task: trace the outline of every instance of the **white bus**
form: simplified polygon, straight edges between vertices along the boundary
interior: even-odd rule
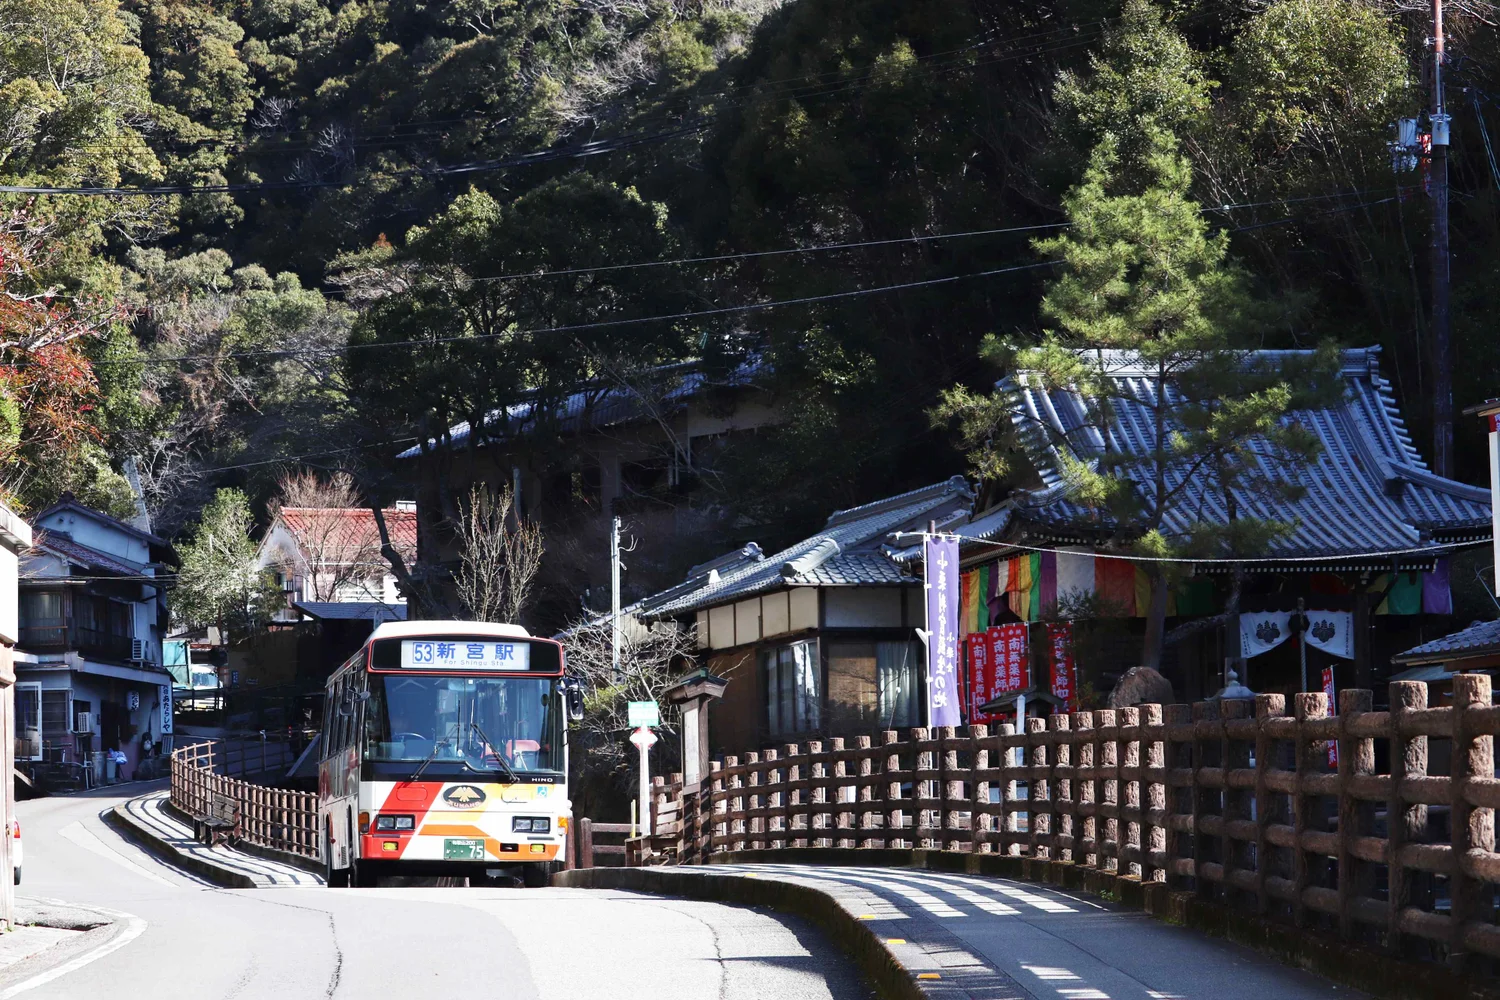
[[[386,875],[467,877],[471,884],[506,884],[517,877],[527,886],[542,886],[563,863],[572,818],[568,786],[567,720],[582,717],[582,692],[576,682],[564,676],[563,648],[556,641],[532,637],[519,626],[453,621],[410,621],[378,625],[363,647],[332,675],[327,684],[321,739],[319,801],[327,882],[331,887],[374,885]]]

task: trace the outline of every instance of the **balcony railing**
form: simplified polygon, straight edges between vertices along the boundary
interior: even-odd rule
[[[82,653],[101,656],[108,659],[129,660],[132,652],[132,640],[130,636],[120,635],[103,630],[78,626],[61,626],[22,626],[20,630],[20,647],[29,651],[76,650]]]

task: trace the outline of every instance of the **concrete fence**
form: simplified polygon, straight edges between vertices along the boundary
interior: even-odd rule
[[[1455,675],[1453,705],[1429,708],[1426,684],[1401,681],[1390,686],[1390,711],[1373,711],[1370,690],[1343,691],[1333,717],[1324,693],[1295,694],[1290,715],[1283,695],[1263,694],[1249,700],[1130,708],[1028,718],[1024,734],[1010,727],[924,730],[798,744],[723,759],[696,790],[657,777],[652,837],[632,850],[657,862],[696,863],[721,853],[792,848],[902,848],[1020,856],[1160,883],[1243,912],[1416,958],[1445,959],[1462,969],[1473,955],[1500,958],[1495,889],[1500,877],[1494,818],[1500,799],[1493,745],[1500,723],[1487,675]]]
[[[222,751],[212,742],[201,742],[172,751],[170,803],[200,825],[209,822],[229,836],[260,846],[309,858],[321,858],[317,794],[263,786],[222,774],[225,764],[217,758]]]

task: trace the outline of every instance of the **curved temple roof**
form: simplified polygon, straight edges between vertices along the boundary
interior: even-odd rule
[[[1379,373],[1379,348],[1345,350],[1339,375],[1346,389],[1340,405],[1286,414],[1283,423],[1299,423],[1322,443],[1321,455],[1294,479],[1304,490],[1299,498],[1269,500],[1248,490],[1236,490],[1237,508],[1254,517],[1294,522],[1289,536],[1274,543],[1265,555],[1285,557],[1342,557],[1488,539],[1491,531],[1489,490],[1445,479],[1431,472],[1415,448],[1395,403],[1390,385]],[[1103,445],[1098,430],[1087,421],[1087,401],[1077,390],[1047,390],[1028,372],[1020,372],[1000,384],[1014,394],[1013,422],[1044,485],[1009,503],[1017,520],[1059,536],[1084,535],[1110,529],[1100,515],[1072,499],[1060,459],[1065,448],[1074,459],[1088,461]],[[1156,398],[1157,382],[1132,353],[1104,352],[1106,371],[1132,400],[1112,400],[1115,418],[1110,428],[1111,450],[1147,456],[1155,447],[1148,403]],[[1165,534],[1184,534],[1198,518],[1224,524],[1230,518],[1218,490],[1175,469],[1168,476],[1168,487],[1182,487],[1184,497],[1165,516]],[[1272,360],[1301,352],[1253,352],[1255,360]],[[1264,463],[1268,476],[1286,475],[1280,466]]]

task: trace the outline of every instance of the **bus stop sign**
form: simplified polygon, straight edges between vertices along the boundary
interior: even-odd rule
[[[648,749],[658,741],[658,737],[649,729],[643,727],[635,730],[629,739],[632,743],[643,751]]]
[[[631,727],[652,727],[660,725],[659,707],[655,701],[632,701],[627,703],[628,723]]]

